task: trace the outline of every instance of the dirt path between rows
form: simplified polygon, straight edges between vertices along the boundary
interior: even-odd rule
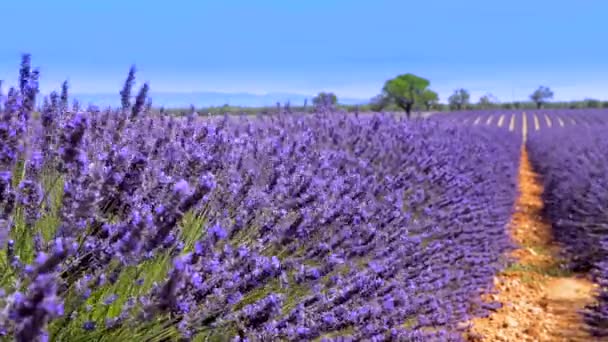
[[[542,186],[529,161],[527,151],[523,147],[519,175],[519,185],[520,195],[516,204],[516,210],[509,228],[514,241],[519,247],[511,253],[516,262],[494,278],[497,294],[489,295],[488,299],[503,303],[503,307],[492,313],[489,317],[472,320],[472,330],[465,336],[468,341],[591,341],[600,341],[586,333],[579,310],[593,301],[593,296],[596,286],[583,275],[566,273],[560,266],[562,262],[558,257],[559,247],[552,239],[551,226],[542,216],[543,203],[541,198]]]

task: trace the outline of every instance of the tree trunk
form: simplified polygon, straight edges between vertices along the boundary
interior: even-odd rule
[[[406,115],[409,120],[411,112],[412,104],[410,103],[408,103],[404,101],[397,101],[397,105],[406,112]]]
[[[407,118],[410,119],[411,115],[412,104],[411,103],[407,103],[405,107]]]
[[[541,109],[542,107],[542,102],[538,101],[540,102],[535,103],[537,104],[537,109]]]

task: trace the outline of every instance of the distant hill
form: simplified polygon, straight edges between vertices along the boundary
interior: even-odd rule
[[[284,103],[288,101],[293,105],[302,105],[307,98],[310,106],[313,95],[307,95],[287,93],[270,93],[266,94],[234,93],[208,92],[177,93],[169,92],[151,92],[150,96],[152,99],[154,106],[163,106],[169,108],[176,108],[187,107],[192,104],[197,107],[216,106],[220,106],[227,104],[234,106],[259,107],[276,105],[276,102]],[[71,97],[79,100],[84,106],[90,103],[100,106],[118,106],[120,103],[120,97],[118,93],[99,93],[97,94],[72,94]],[[367,103],[368,99],[342,98],[338,98],[340,103],[350,105]]]

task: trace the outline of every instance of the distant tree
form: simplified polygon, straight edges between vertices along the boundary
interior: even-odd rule
[[[383,94],[379,94],[371,99],[369,104],[372,111],[379,112],[383,110],[389,104],[390,100],[388,97]]]
[[[429,89],[427,89],[422,93],[421,98],[422,102],[426,108],[427,111],[430,111],[431,107],[436,105],[439,101],[439,98],[437,93]]]
[[[541,86],[530,95],[530,99],[535,102],[538,109],[541,109],[544,103],[546,103],[548,100],[553,98],[554,94],[549,88],[544,86]]]
[[[480,108],[485,109],[491,108],[500,102],[498,100],[495,96],[490,93],[484,94],[486,95],[481,96],[479,100],[478,105]]]
[[[587,98],[584,100],[586,108],[601,108],[601,101],[597,100],[598,99]]]
[[[430,84],[429,80],[417,76],[409,73],[407,74],[403,74],[387,81],[386,82],[383,88],[383,94],[405,111],[409,119],[412,109],[415,103],[422,103],[422,95],[427,89]]]
[[[313,97],[312,102],[315,107],[331,107],[337,104],[337,97],[334,93],[328,92],[320,92],[317,96]]]
[[[454,109],[460,110],[468,105],[470,100],[470,95],[468,91],[462,88],[460,89],[455,90],[454,94],[449,97],[448,100],[449,103],[451,108],[456,108]]]

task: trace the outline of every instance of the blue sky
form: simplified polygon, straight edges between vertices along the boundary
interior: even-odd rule
[[[0,40],[0,78],[15,81],[20,52],[32,52],[34,64],[42,68],[42,87],[44,92],[54,88],[65,78],[69,79],[75,93],[118,92],[130,64],[136,63],[139,69],[138,80],[151,82],[152,90],[178,92],[205,91],[267,93],[280,92],[310,94],[329,89],[344,97],[368,98],[378,93],[385,80],[400,73],[412,72],[429,79],[444,101],[457,86],[469,89],[475,98],[489,91],[502,100],[523,99],[537,86],[543,84],[553,88],[557,99],[575,99],[587,96],[608,100],[608,28],[605,17],[608,12],[608,0],[569,1],[519,0],[504,1],[308,0],[218,0],[128,1],[38,0],[20,1],[0,0],[3,34]]]

